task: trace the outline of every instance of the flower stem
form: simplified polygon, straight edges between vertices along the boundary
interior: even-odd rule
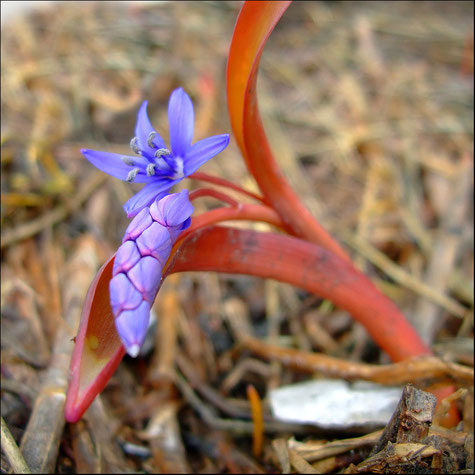
[[[266,203],[266,199],[250,191],[246,190],[230,181],[222,178],[211,175],[201,172],[196,172],[189,176],[191,178],[229,188],[262,203]]]
[[[284,226],[279,216],[272,208],[262,205],[245,204],[247,205],[240,204],[239,207],[222,207],[211,210],[192,218],[191,226],[181,233],[175,244],[171,253],[171,257],[182,241],[191,234],[205,227],[225,221],[240,220],[245,220],[261,222],[265,222],[283,230]]]
[[[233,207],[237,207],[241,204],[232,198],[228,195],[217,190],[209,188],[199,188],[199,189],[191,191],[189,195],[190,202],[200,197],[206,196],[213,197],[219,200],[228,204]]]

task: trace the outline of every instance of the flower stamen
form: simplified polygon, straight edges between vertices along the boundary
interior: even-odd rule
[[[134,166],[135,164],[133,160],[129,157],[125,156],[122,156],[121,159],[126,165],[130,166]]]
[[[146,168],[146,170],[147,176],[151,176],[155,175],[155,164],[151,163],[149,163]]]
[[[138,155],[141,155],[142,153],[139,147],[138,146],[138,139],[137,137],[133,137],[130,142],[130,146],[133,152]]]
[[[153,131],[148,135],[147,142],[148,146],[151,148],[156,148],[156,146],[153,142],[154,137],[156,136],[157,132]]]
[[[137,175],[139,171],[139,168],[135,168],[129,172],[127,177],[126,180],[127,182],[132,183]]]
[[[165,148],[161,148],[156,151],[154,155],[156,159],[157,158],[161,158],[163,156],[170,155],[170,151],[169,150]]]
[[[229,135],[225,134],[209,137],[192,145],[191,142],[194,125],[194,111],[192,101],[181,87],[173,91],[168,104],[168,117],[170,136],[170,142],[173,146],[167,147],[161,136],[153,127],[147,115],[147,101],[143,101],[137,114],[137,121],[129,142],[131,153],[115,153],[81,149],[84,156],[100,170],[124,181],[145,183],[145,189],[129,199],[123,207],[129,217],[134,217],[156,197],[165,193],[176,183],[195,172],[200,166],[212,157],[219,153],[228,145]]]

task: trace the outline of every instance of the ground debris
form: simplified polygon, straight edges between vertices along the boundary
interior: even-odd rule
[[[408,385],[404,389],[400,402],[392,417],[372,451],[369,457],[357,465],[352,465],[343,473],[363,473],[367,472],[380,473],[457,473],[467,468],[469,457],[466,453],[466,444],[470,436],[459,432],[457,439],[446,437],[451,432],[438,429],[436,425],[431,433],[430,428],[434,414],[436,401],[433,395]]]
[[[8,453],[1,452],[1,473],[21,468],[20,450],[31,472],[80,473],[184,472],[204,473],[473,473],[473,210],[473,172],[473,2],[293,2],[271,36],[261,60],[258,87],[259,104],[268,137],[284,173],[313,214],[351,252],[357,266],[432,340],[436,357],[390,364],[361,326],[329,302],[286,285],[243,276],[185,273],[166,279],[153,310],[158,322],[150,329],[146,352],[136,359],[126,358],[80,423],[65,427],[62,409],[70,353],[84,293],[99,265],[115,252],[128,223],[121,205],[139,189],[96,172],[80,153],[81,147],[128,154],[138,107],[148,99],[150,120],[167,139],[167,102],[171,91],[181,85],[193,99],[197,121],[194,140],[230,131],[225,98],[225,66],[229,43],[241,2],[60,2],[2,23],[1,225],[2,432],[10,434]],[[270,393],[274,389],[324,377],[348,382],[357,379],[403,385],[412,381],[388,425],[370,433],[351,433],[276,420],[270,409]],[[223,155],[206,164],[206,171],[256,191],[233,139]],[[451,400],[462,416],[458,427],[446,430],[437,425],[447,405],[435,410],[426,386],[449,381],[456,389]],[[216,206],[211,198],[196,199],[196,214]],[[259,230],[269,230],[268,224],[238,223]],[[248,397],[248,387],[255,388],[254,409]]]

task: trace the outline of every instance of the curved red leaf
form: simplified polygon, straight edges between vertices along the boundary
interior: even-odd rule
[[[187,271],[213,271],[251,275],[267,278],[271,278],[297,286],[331,301],[339,307],[347,310],[357,320],[364,325],[375,341],[383,349],[396,361],[423,354],[430,354],[430,351],[392,302],[378,291],[371,281],[358,271],[353,266],[322,247],[290,236],[217,226],[211,226],[192,233],[183,243],[170,262],[167,273]]]
[[[227,71],[227,90],[228,108],[231,124],[235,138],[247,163],[249,170],[252,166],[248,158],[244,147],[243,130],[244,99],[246,88],[253,65],[258,60],[267,39],[280,18],[292,1],[246,1],[242,7],[235,26],[228,56]]]
[[[340,246],[314,218],[301,202],[282,174],[273,156],[260,119],[256,95],[256,85],[259,62],[265,44],[271,32],[291,2],[257,1],[246,1],[243,5],[236,23],[230,48],[227,67],[227,88],[228,108],[233,132],[244,157],[249,170],[256,180],[266,199],[279,214],[286,227],[290,229],[292,234],[326,247],[341,257],[349,260],[345,252]]]
[[[74,422],[78,421],[97,395],[101,392],[116,369],[125,354],[125,350],[116,331],[112,311],[109,300],[109,283],[112,277],[112,267],[115,253],[102,267],[97,274],[88,291],[82,313],[79,328],[71,361],[69,379],[65,407],[65,417],[68,422]]]

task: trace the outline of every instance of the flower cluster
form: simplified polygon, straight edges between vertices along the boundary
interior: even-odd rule
[[[111,305],[114,315],[117,330],[128,353],[133,357],[137,355],[146,335],[149,319],[150,309],[160,286],[162,270],[170,254],[172,247],[180,232],[189,226],[193,207],[188,198],[188,191],[184,190],[179,193],[167,195],[161,199],[156,199],[152,205],[143,209],[132,221],[127,228],[123,241],[116,254],[113,267],[113,277],[109,283]]]
[[[127,229],[122,243],[116,254],[113,267],[113,277],[110,282],[110,301],[117,331],[129,355],[136,357],[144,341],[150,316],[150,309],[160,286],[163,267],[180,232],[188,227],[193,209],[186,190],[175,194],[168,194],[171,187],[193,173],[205,162],[222,151],[229,144],[229,135],[225,134],[209,137],[192,144],[194,125],[194,112],[191,98],[180,88],[172,92],[169,102],[168,111],[171,151],[167,148],[162,138],[153,128],[147,115],[147,101],[143,102],[138,113],[134,136],[130,143],[134,156],[83,149],[82,154],[99,169],[117,178],[131,182],[146,183],[146,186],[125,203],[124,209],[129,217],[134,217]]]

